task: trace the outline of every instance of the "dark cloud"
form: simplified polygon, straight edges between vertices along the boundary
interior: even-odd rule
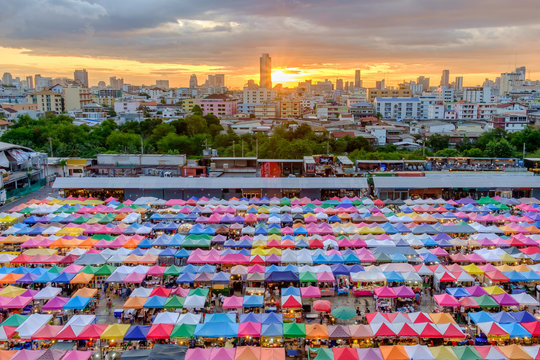
[[[157,63],[201,65],[221,65],[231,72],[256,68],[259,52],[270,52],[274,57],[274,63],[293,67],[321,63],[369,63],[377,61],[396,62],[424,62],[441,63],[466,61],[471,65],[496,62],[495,56],[513,53],[528,59],[538,55],[538,0],[376,0],[271,0],[226,0],[202,0],[198,1],[176,0],[138,0],[122,1],[100,0],[20,0],[4,2],[2,11],[5,15],[0,23],[0,45],[10,47],[25,48],[36,54],[110,57]],[[181,72],[182,68],[157,70],[158,74]]]

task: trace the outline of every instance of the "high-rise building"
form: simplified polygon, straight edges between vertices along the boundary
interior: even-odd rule
[[[343,79],[336,79],[336,90],[341,91],[345,90],[344,89],[344,86]]]
[[[189,83],[189,87],[193,89],[198,87],[198,82],[196,74],[192,74],[190,77]]]
[[[386,88],[385,85],[385,79],[384,79],[380,81],[376,81],[376,85],[375,88],[379,90],[384,90]]]
[[[521,76],[521,80],[526,80],[526,68],[525,66],[521,66],[521,67],[516,68],[515,72],[520,74]]]
[[[28,89],[32,89],[34,88],[33,77],[31,76],[27,76],[26,79],[27,87]]]
[[[430,78],[427,78],[423,76],[419,76],[417,79],[417,83],[418,85],[422,85],[422,90],[424,91],[428,91],[430,87]]]
[[[160,88],[161,89],[169,89],[169,80],[156,80],[156,87]]]
[[[215,82],[215,86],[213,87],[225,87],[225,79],[224,74],[215,74],[214,78]]]
[[[449,85],[449,77],[450,73],[449,70],[446,69],[442,71],[442,73],[440,85],[442,87],[448,87]]]
[[[361,88],[362,86],[361,74],[361,70],[355,70],[355,78],[354,87],[357,88]]]
[[[270,55],[266,53],[264,53],[260,58],[260,87],[263,88],[271,89],[272,87],[272,83],[271,74],[272,70],[271,59]]]
[[[454,87],[455,90],[462,90],[463,88],[463,77],[460,76],[455,78]]]
[[[35,74],[34,77],[34,88],[37,92],[38,88],[38,83],[41,77],[41,75],[39,74]]]
[[[5,72],[2,77],[2,84],[5,85],[12,85],[13,81],[13,77],[12,77],[11,73],[7,72]]]
[[[122,90],[124,84],[124,80],[121,78],[117,79],[116,76],[112,76],[114,77],[110,77],[110,87],[114,90]]]
[[[89,84],[88,79],[88,73],[85,68],[81,70],[75,70],[74,73],[74,80],[80,83],[83,87],[88,88]]]

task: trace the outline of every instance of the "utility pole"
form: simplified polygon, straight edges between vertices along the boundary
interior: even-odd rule
[[[526,144],[524,141],[523,146],[523,153],[522,158],[524,161],[524,159],[526,155]]]
[[[233,157],[235,157],[235,140],[233,140]]]
[[[244,156],[244,143],[242,138],[241,147],[241,152],[243,158]]]
[[[48,138],[49,142],[50,148],[51,157],[54,157],[53,150],[52,142],[52,138],[50,137]]]
[[[258,159],[258,138],[256,138],[256,156]]]

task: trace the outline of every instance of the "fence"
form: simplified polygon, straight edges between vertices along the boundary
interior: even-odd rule
[[[25,187],[16,189],[8,190],[6,193],[6,198],[19,197],[26,195],[30,193],[38,190],[46,184],[46,180],[44,179],[40,179],[35,183],[30,186]]]

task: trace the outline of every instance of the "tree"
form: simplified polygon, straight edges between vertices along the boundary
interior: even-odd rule
[[[140,150],[140,139],[139,135],[133,134],[129,134],[123,133],[119,131],[114,131],[106,138],[106,144],[109,150],[112,150],[119,153],[138,153]]]
[[[185,122],[186,121],[188,133],[190,135],[201,134],[206,132],[207,130],[207,123],[205,118],[201,116],[197,115],[192,115],[187,117],[186,116]]]
[[[433,134],[427,139],[426,144],[427,146],[434,151],[438,151],[449,147],[450,136],[447,135]]]
[[[201,107],[199,105],[195,105],[195,107],[194,105],[191,111],[193,115],[203,116],[203,112]]]
[[[177,150],[181,153],[186,153],[190,152],[190,147],[191,145],[190,140],[187,136],[183,135],[178,135],[172,132],[161,138],[157,143],[157,148],[160,153],[167,153],[171,150]]]
[[[447,148],[437,151],[435,154],[435,156],[440,157],[456,157],[460,155],[458,150],[457,149],[453,149]]]
[[[515,149],[505,138],[501,138],[497,140],[491,140],[486,146],[485,152],[488,157],[492,157],[507,158],[513,157],[515,154]]]
[[[107,113],[108,111],[108,117],[116,117],[117,115],[113,108],[108,108]]]
[[[468,157],[484,157],[485,155],[483,151],[481,149],[477,148],[470,148],[472,149],[465,150],[462,154],[463,156]]]

